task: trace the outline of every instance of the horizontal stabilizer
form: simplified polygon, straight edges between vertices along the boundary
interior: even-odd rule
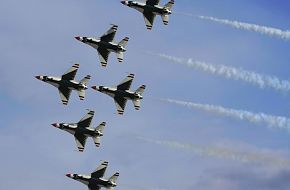
[[[174,4],[174,0],[171,0],[163,7],[169,10],[171,10]]]
[[[123,52],[118,52],[116,53],[117,57],[117,58],[119,62],[123,62],[123,58],[124,56]]]
[[[136,93],[142,95],[144,93],[146,86],[147,85],[143,85],[139,87],[136,91]]]
[[[78,97],[79,95],[80,100],[84,100],[85,98],[85,90],[78,90],[80,91],[76,91],[78,92]]]
[[[136,110],[139,110],[141,106],[141,101],[139,100],[133,100],[133,103]]]
[[[168,25],[169,21],[169,15],[161,15],[164,25]]]
[[[88,74],[87,76],[83,78],[80,82],[82,84],[88,85],[87,84],[91,78],[90,74],[89,76]]]
[[[102,122],[98,127],[97,126],[95,130],[101,132],[99,133],[103,133],[103,131],[106,125],[106,122]]]
[[[125,47],[127,44],[129,40],[128,36],[127,38],[126,36],[124,39],[120,41],[118,45],[123,46],[121,47]]]
[[[110,181],[114,183],[116,183],[118,176],[119,178],[119,174],[117,171],[113,176],[109,178],[109,182]]]
[[[97,137],[93,137],[93,140],[96,147],[100,147],[100,137],[99,136]]]

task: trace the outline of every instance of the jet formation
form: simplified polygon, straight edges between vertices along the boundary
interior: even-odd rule
[[[113,42],[118,26],[116,25],[112,25],[112,27],[103,35],[99,38],[86,37],[82,37],[78,36],[74,38],[92,47],[97,50],[102,67],[106,67],[108,60],[108,59],[110,52],[115,52],[117,56],[118,61],[121,62],[123,61],[124,54],[122,54],[126,51],[125,46],[126,46],[129,39],[130,38],[126,37],[118,43]]]
[[[80,99],[80,100],[84,100],[85,96],[85,90],[88,89],[87,84],[92,76],[88,75],[85,77],[79,82],[75,80],[74,79],[79,67],[79,64],[74,64],[71,68],[66,71],[61,77],[47,76],[39,75],[34,77],[37,79],[52,85],[58,88],[61,100],[64,105],[67,105],[69,100],[70,96],[72,90],[76,90]]]
[[[118,114],[122,115],[124,112],[125,107],[127,102],[127,100],[132,100],[133,103],[136,110],[139,110],[141,105],[139,104],[141,104],[140,100],[143,100],[143,96],[142,95],[146,87],[145,85],[141,85],[136,91],[130,91],[130,89],[132,82],[134,78],[134,74],[129,74],[124,80],[115,87],[97,86],[92,86],[93,89],[108,95],[114,99],[117,109]]]
[[[66,174],[67,177],[71,178],[80,182],[86,185],[87,185],[89,190],[99,190],[103,187],[109,190],[113,190],[117,185],[116,182],[119,175],[119,173],[117,172],[113,175],[110,178],[106,179],[103,177],[106,171],[108,164],[108,162],[107,161],[103,161],[100,166],[98,166],[96,170],[90,174],[88,175],[89,174],[82,175],[84,174]]]
[[[172,12],[171,10],[174,4],[174,0],[170,0],[165,6],[160,6],[159,4],[160,0],[147,0],[146,3],[134,1],[121,1],[121,3],[127,6],[135,9],[143,14],[144,19],[146,26],[148,30],[151,30],[155,19],[156,15],[160,15],[163,21],[164,25],[168,25],[169,21],[169,15],[173,13]]]
[[[79,152],[83,152],[86,145],[87,138],[92,138],[96,147],[100,147],[100,141],[107,122],[102,122],[96,127],[92,127],[91,125],[95,112],[89,109],[85,116],[75,123],[53,123],[52,126],[65,131],[73,135]],[[125,49],[129,39],[127,36],[117,43],[114,40],[118,27],[119,26],[113,24],[100,38],[75,36],[75,39],[96,49],[98,53],[101,65],[101,66],[106,67],[108,62],[109,54],[112,52],[116,53],[119,62],[123,62]],[[90,74],[86,76],[81,80],[76,82],[75,77],[79,67],[79,64],[75,64],[62,75],[58,77],[42,75],[35,76],[35,78],[52,85],[58,89],[62,103],[62,104],[67,105],[69,101],[72,90],[77,91],[80,100],[84,100],[86,92],[85,92],[88,88],[87,84],[91,78]],[[92,86],[92,88],[113,98],[117,109],[117,113],[121,115],[124,113],[125,107],[128,100],[132,101],[135,109],[139,110],[141,106],[142,94],[144,93],[146,86],[142,84],[136,91],[130,90],[134,78],[134,74],[130,74],[116,86],[112,87],[102,86]],[[168,25],[169,21],[169,15],[173,13],[171,10],[174,4],[174,0],[170,0],[166,5],[162,6],[159,5],[160,0],[148,0],[144,3],[133,1],[121,1],[122,4],[137,10],[143,14],[146,26],[151,31],[156,15],[160,15],[165,25]],[[101,188],[105,188],[109,190],[113,190],[117,185],[116,181],[120,174],[117,172],[109,178],[104,178],[105,173],[108,165],[108,161],[104,161],[90,174],[66,174],[66,176],[85,184],[89,190],[100,190]]]
[[[96,147],[100,147],[100,139],[103,135],[103,131],[106,124],[106,122],[102,122],[98,127],[94,128],[91,127],[91,123],[94,116],[94,111],[89,110],[89,111],[79,122],[75,123],[55,123],[51,125],[62,130],[66,131],[71,134],[74,135],[78,150],[81,152],[85,151],[84,150],[87,138],[90,137],[92,138]]]

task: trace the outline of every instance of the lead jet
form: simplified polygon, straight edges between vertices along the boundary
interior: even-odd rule
[[[104,67],[106,67],[108,59],[110,52],[115,52],[117,56],[118,61],[121,62],[123,61],[123,57],[124,57],[123,53],[126,51],[125,46],[126,46],[129,39],[130,38],[126,37],[118,43],[113,42],[118,26],[116,25],[112,25],[112,27],[103,35],[99,38],[83,37],[78,36],[74,38],[96,49],[98,53],[101,64]]]
[[[85,77],[79,82],[75,80],[74,79],[79,67],[79,64],[74,64],[71,68],[66,71],[61,77],[47,76],[40,75],[34,77],[37,79],[52,85],[58,88],[62,103],[67,106],[70,96],[72,90],[76,90],[80,99],[80,100],[84,100],[85,96],[85,91],[88,87],[87,88],[87,84],[92,76],[88,75]]]
[[[103,135],[103,131],[106,124],[106,122],[102,122],[98,127],[94,128],[91,127],[91,123],[94,116],[94,111],[89,111],[79,122],[75,123],[55,123],[51,125],[55,127],[68,132],[73,135],[74,135],[78,150],[81,152],[85,151],[84,150],[87,138],[90,137],[92,138],[96,147],[100,147],[100,139]]]
[[[136,91],[130,91],[130,89],[132,82],[134,78],[134,74],[129,74],[120,84],[115,87],[96,86],[92,86],[93,89],[108,95],[114,99],[117,109],[118,114],[123,115],[127,100],[132,100],[133,103],[136,110],[140,110],[140,100],[144,98],[143,97],[142,95],[144,91],[146,86],[144,85],[140,86]]]
[[[113,190],[117,185],[116,182],[119,175],[119,173],[117,172],[112,176],[108,179],[106,179],[103,177],[106,171],[108,164],[108,162],[107,161],[103,161],[101,165],[97,167],[97,168],[95,171],[88,175],[78,174],[66,174],[67,177],[71,178],[80,182],[86,185],[87,185],[89,190],[99,190],[103,187],[109,190]]]
[[[165,6],[160,6],[159,4],[160,0],[147,0],[146,3],[134,1],[121,1],[121,3],[135,9],[143,14],[145,23],[148,30],[151,30],[153,25],[154,21],[156,15],[160,15],[162,18],[164,25],[168,25],[169,19],[169,15],[173,13],[172,12],[171,10],[173,6],[174,2],[174,0],[170,0]]]

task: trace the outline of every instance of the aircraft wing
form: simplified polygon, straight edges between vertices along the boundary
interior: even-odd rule
[[[152,5],[150,6],[158,5],[160,1],[161,0],[147,0],[146,3],[146,5]]]
[[[72,90],[69,89],[64,87],[60,87],[58,88],[62,103],[65,105],[67,105],[69,100],[70,96]]]
[[[88,187],[88,190],[100,190],[102,188],[98,186],[96,186],[92,188]]]
[[[117,89],[120,90],[129,90],[131,86],[132,82],[134,78],[134,74],[129,74],[126,78],[117,85]]]
[[[101,178],[103,177],[106,171],[108,164],[108,162],[107,161],[103,161],[101,165],[97,167],[97,168],[92,174],[91,172],[91,177],[96,179]]]
[[[78,123],[78,127],[84,127],[82,128],[89,127],[91,124],[91,122],[94,116],[94,111],[89,111]]]
[[[143,13],[145,23],[148,30],[151,30],[153,25],[154,20],[156,15],[151,12],[145,11]]]
[[[88,185],[88,190],[100,190],[102,188],[98,186],[93,187],[89,187]]]
[[[110,52],[106,49],[104,48],[100,48],[100,47],[97,49],[100,60],[102,66],[105,67],[107,64],[108,59],[109,55]]]
[[[117,25],[113,25],[103,36],[100,37],[101,41],[110,42],[112,42],[113,41],[118,27]]]
[[[70,68],[62,75],[62,79],[65,80],[74,80],[74,79],[79,67],[79,64],[75,64]]]
[[[75,134],[74,137],[75,135],[75,140],[79,151],[82,152],[84,151],[82,150],[84,150],[87,138],[85,135],[81,134]]]
[[[126,99],[122,97],[114,97],[114,99],[117,109],[118,114],[122,115],[124,112],[125,107],[126,105],[127,99]]]

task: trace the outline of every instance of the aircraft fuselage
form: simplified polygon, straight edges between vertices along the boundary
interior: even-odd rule
[[[106,179],[102,178],[93,178],[89,176],[83,175],[73,174],[73,176],[72,178],[88,186],[91,190],[98,189],[100,187],[108,188],[112,187],[116,187],[116,184]]]
[[[90,38],[86,37],[82,37],[82,42],[88,45],[89,45],[94,48],[97,49],[100,47],[108,50],[109,51],[118,53],[116,52],[125,52],[126,50],[125,48],[113,42],[110,42],[102,41],[99,39]]]
[[[56,87],[57,88],[62,87],[67,88],[73,90],[86,90],[88,87],[86,85],[74,80],[64,80],[59,77],[45,76],[40,76],[40,77],[42,81],[52,85]]]
[[[156,15],[160,15],[171,14],[171,11],[161,6],[157,5],[151,6],[153,5],[148,5],[144,3],[136,2],[131,2],[129,1],[127,6],[131,7],[141,12],[141,13],[146,12],[151,12]]]
[[[73,135],[78,134],[82,134],[88,137],[104,136],[103,135],[100,131],[99,131],[89,127],[78,127],[77,123],[70,124],[62,123],[60,123],[58,128],[66,131]]]
[[[108,95],[114,98],[115,97],[122,97],[128,100],[142,99],[142,96],[141,95],[136,93],[129,90],[120,90],[116,88],[112,88],[108,87],[99,86],[99,90],[98,91]]]

